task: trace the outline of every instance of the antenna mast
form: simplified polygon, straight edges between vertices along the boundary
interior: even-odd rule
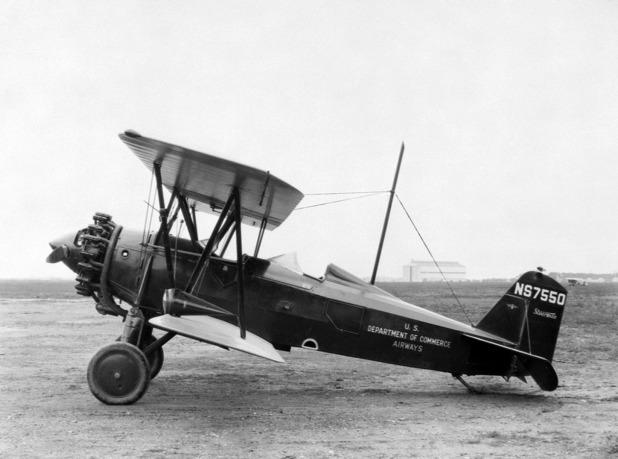
[[[375,283],[378,268],[382,250],[385,237],[387,229],[392,205],[399,174],[401,164],[405,147],[404,143],[402,142],[400,153],[392,187],[390,193],[389,201],[386,213],[381,236],[377,253],[372,276],[371,279],[371,284],[374,285]]]

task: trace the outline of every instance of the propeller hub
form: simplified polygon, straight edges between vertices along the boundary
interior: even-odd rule
[[[50,247],[53,249],[46,259],[46,262],[51,263],[55,263],[62,262],[75,272],[77,272],[77,267],[80,249],[75,243],[77,237],[76,233],[69,233],[55,239],[49,243]]]

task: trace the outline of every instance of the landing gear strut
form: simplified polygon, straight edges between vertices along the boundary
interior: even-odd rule
[[[159,347],[153,351],[146,354],[149,363],[150,369],[150,378],[153,379],[158,375],[163,365],[164,359],[164,354],[163,347]],[[158,340],[151,334],[139,347],[144,351]]]
[[[157,341],[157,338],[151,334],[144,339],[143,339],[138,348],[144,352],[149,363],[150,369],[150,376],[153,380],[159,373],[163,365],[164,359],[164,352],[162,346],[156,348],[156,349],[146,353],[149,347]],[[116,342],[122,342],[122,335],[116,339]]]

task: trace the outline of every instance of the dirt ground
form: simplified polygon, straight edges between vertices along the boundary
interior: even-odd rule
[[[13,298],[0,296],[0,456],[16,458],[52,457],[73,458],[125,457],[146,458],[316,458],[349,457],[393,458],[406,457],[618,457],[618,364],[617,321],[618,287],[598,291],[594,286],[580,288],[569,298],[554,362],[561,384],[555,392],[543,392],[534,385],[497,378],[472,377],[467,380],[485,393],[473,396],[447,374],[399,367],[296,349],[282,354],[287,363],[278,364],[178,337],[165,346],[165,365],[143,399],[133,406],[105,406],[91,395],[86,382],[86,366],[96,350],[120,334],[121,321],[98,315],[88,299]]]

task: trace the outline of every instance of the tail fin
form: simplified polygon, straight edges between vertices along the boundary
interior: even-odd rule
[[[567,295],[566,289],[553,279],[539,272],[533,271],[523,274],[517,281],[477,325],[478,329],[488,332],[517,344],[517,349],[543,358],[551,362],[554,352]]]

